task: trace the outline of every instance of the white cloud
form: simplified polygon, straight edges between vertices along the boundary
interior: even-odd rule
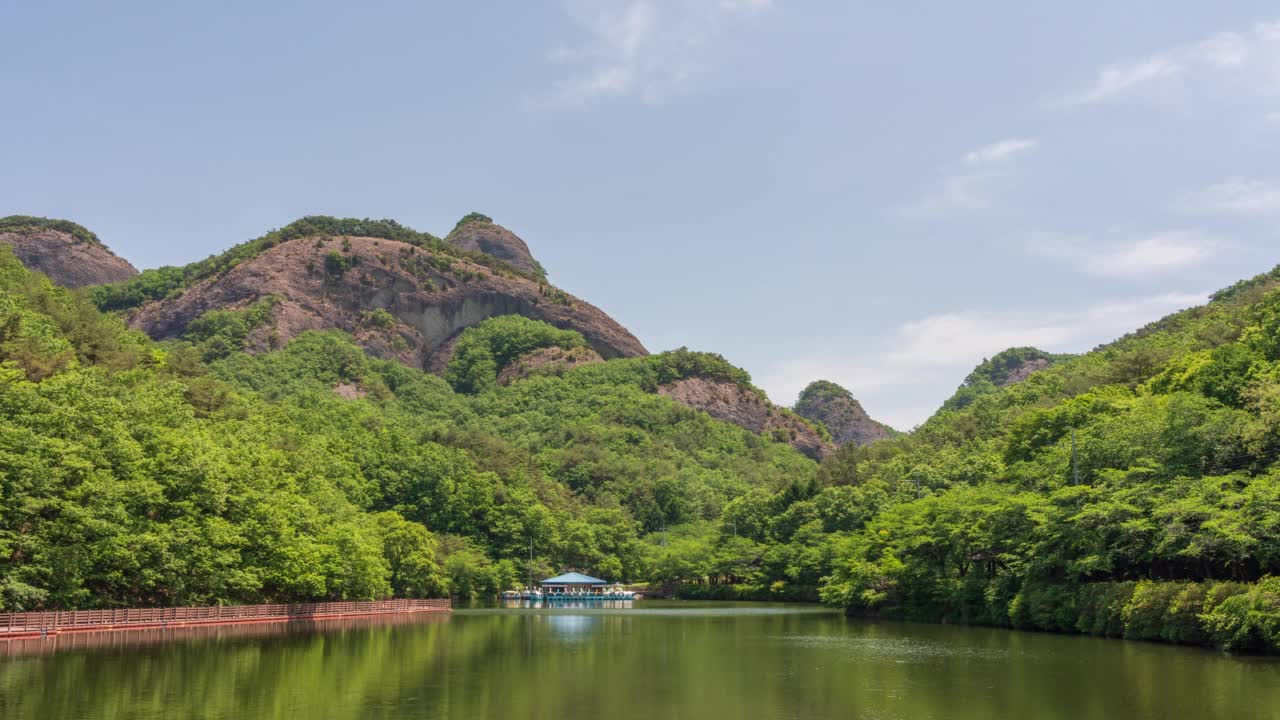
[[[1218,240],[1195,231],[1177,230],[1145,235],[1141,237],[1098,241],[1087,237],[1052,233],[1039,233],[1032,239],[1031,250],[1044,256],[1068,261],[1087,274],[1105,277],[1137,277],[1157,274],[1196,265],[1209,259],[1222,244]]]
[[[1221,32],[1195,43],[1168,48],[1140,60],[1113,64],[1101,69],[1091,87],[1061,100],[1062,104],[1090,104],[1144,95],[1195,88],[1216,92],[1226,88],[1234,88],[1245,93],[1268,96],[1280,94],[1280,21],[1258,23],[1243,32]]]
[[[1094,87],[1080,97],[1078,101],[1087,103],[1098,102],[1126,93],[1134,89],[1157,81],[1170,79],[1180,74],[1184,69],[1182,65],[1170,58],[1157,56],[1134,64],[1108,67],[1100,71],[1098,79]]]
[[[973,150],[963,155],[961,161],[941,170],[940,176],[921,197],[899,210],[902,215],[913,218],[944,218],[960,214],[970,214],[990,209],[996,205],[1000,194],[1015,168],[1016,158],[1035,149],[1039,145],[1035,139],[1012,138],[999,141]]]
[[[558,82],[553,102],[560,105],[579,105],[604,97],[638,97],[647,102],[658,102],[687,85],[690,79],[706,70],[709,47],[724,31],[728,23],[753,17],[772,7],[772,0],[580,0],[565,5],[569,16],[585,35],[583,42],[573,46],[562,46],[549,54],[552,61],[568,68],[568,76]]]
[[[1236,178],[1224,182],[1212,185],[1188,197],[1188,203],[1194,208],[1222,212],[1245,214],[1270,214],[1280,212],[1280,184],[1270,181]]]
[[[1033,139],[1006,139],[977,149],[966,154],[964,159],[966,163],[973,165],[983,165],[1002,161],[1018,154],[1034,149],[1039,143]]]
[[[1191,232],[1170,232],[1143,238],[1128,246],[1117,248],[1088,259],[1085,264],[1086,271],[1094,275],[1111,276],[1130,276],[1151,274],[1190,266],[1206,260],[1216,243],[1210,239]]]
[[[790,404],[810,381],[825,378],[849,388],[872,416],[905,431],[922,422],[949,397],[967,374],[984,359],[1010,347],[1031,345],[1052,352],[1083,352],[1169,314],[1208,301],[1205,293],[1170,293],[1119,301],[1096,303],[1077,310],[1046,312],[955,311],[936,314],[903,323],[880,351],[840,355],[811,356],[782,362],[755,379],[776,401]]]

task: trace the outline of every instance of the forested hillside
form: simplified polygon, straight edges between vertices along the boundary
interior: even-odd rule
[[[825,600],[857,612],[928,621],[964,622],[1208,644],[1247,650],[1280,649],[1280,534],[1280,268],[1216,294],[1208,305],[1178,313],[1087,354],[1053,361],[1015,384],[992,382],[990,363],[970,377],[964,388],[981,388],[941,411],[910,436],[864,448],[846,448],[824,465],[818,477],[823,488],[813,499],[789,505],[781,518],[810,503],[822,508],[829,494],[857,492],[863,501],[860,517],[847,532],[816,542],[832,563],[821,593]],[[787,539],[788,525],[776,522],[760,539],[776,543]]]
[[[816,586],[823,600],[856,613],[934,622],[959,622],[1209,645],[1245,651],[1280,651],[1280,441],[1280,273],[1279,269],[1219,292],[1208,305],[1178,313],[1082,356],[1050,356],[1030,348],[1015,349],[983,362],[945,407],[913,434],[861,447],[849,445],[824,462],[812,483],[797,482],[778,492],[753,490],[729,503],[717,523],[685,527],[652,572],[666,581],[688,583],[682,593],[692,597],[808,597]],[[1040,369],[1020,374],[1026,362],[1038,362]]]
[[[492,593],[522,581],[531,546],[537,575],[572,567],[620,580],[648,581],[688,597],[818,599],[866,614],[1207,644],[1242,650],[1280,650],[1280,273],[1279,269],[1219,292],[1208,305],[1183,311],[1083,355],[1063,356],[1017,347],[983,362],[929,421],[912,433],[844,447],[818,464],[796,450],[799,435],[825,442],[825,430],[772,406],[744,372],[718,355],[683,350],[605,361],[582,333],[515,314],[494,315],[451,338],[439,375],[367,354],[370,345],[339,331],[308,331],[244,351],[273,319],[278,295],[206,310],[160,342],[129,328],[113,310],[178,295],[225,272],[287,240],[267,238],[210,261],[85,292],[59,288],[0,248],[0,608],[29,609]],[[360,311],[362,327],[392,328],[397,318],[376,308]],[[706,413],[670,398],[672,387],[701,397]],[[524,277],[490,258],[493,277]],[[439,250],[440,240],[413,236],[408,245]],[[390,225],[350,229],[392,233]]]
[[[523,577],[531,542],[539,572],[575,565],[617,579],[642,580],[656,561],[646,535],[673,525],[715,519],[730,500],[750,488],[776,489],[815,474],[816,464],[783,444],[716,420],[655,394],[659,384],[695,374],[726,376],[742,373],[717,356],[680,352],[588,365],[557,376],[554,367],[507,387],[492,384],[492,376],[512,354],[550,345],[581,345],[581,336],[522,318],[498,318],[478,328],[446,375],[466,392],[455,392],[447,380],[389,361],[372,359],[342,333],[305,332],[282,350],[254,356],[239,351],[239,343],[264,315],[261,306],[207,312],[183,339],[158,343],[98,310],[87,298],[24,269],[7,250],[0,250],[0,522],[0,602],[4,609],[19,609],[336,599],[451,593],[467,595],[504,589]]]

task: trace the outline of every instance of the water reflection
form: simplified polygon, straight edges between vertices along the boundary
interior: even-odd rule
[[[580,641],[596,626],[600,625],[602,619],[598,616],[578,615],[549,615],[542,618],[551,627],[553,632],[563,640]]]
[[[550,601],[519,599],[504,599],[498,601],[498,607],[513,609],[630,609],[636,605],[634,600],[554,600]]]
[[[503,608],[456,612],[446,621],[369,625],[312,633],[296,632],[254,637],[220,636],[154,645],[72,648],[50,656],[0,658],[0,718],[237,718],[520,718],[566,720],[578,718],[873,718],[889,720],[974,720],[1005,717],[1044,720],[1194,718],[1209,720],[1274,718],[1280,703],[1280,662],[1239,660],[1215,653],[1151,644],[982,629],[856,621],[812,609],[758,605],[733,606],[642,601],[633,608]]]

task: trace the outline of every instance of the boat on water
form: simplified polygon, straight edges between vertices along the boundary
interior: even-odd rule
[[[501,595],[504,600],[530,601],[551,603],[593,601],[625,601],[638,599],[638,593],[625,589],[622,583],[614,583],[575,572],[571,572],[543,580],[538,588],[528,587],[518,590],[507,591]]]

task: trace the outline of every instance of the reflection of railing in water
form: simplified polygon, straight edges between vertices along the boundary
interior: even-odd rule
[[[77,650],[144,647],[183,641],[273,637],[297,633],[324,632],[360,628],[446,622],[450,618],[450,614],[439,612],[411,612],[329,617],[325,616],[281,622],[242,624],[215,624],[76,632],[51,635],[47,637],[8,638],[0,635],[0,657],[11,656],[46,655]]]
[[[197,607],[165,608],[144,608],[16,613],[0,613],[0,639],[19,637],[40,637],[62,633],[210,625],[267,623],[404,613],[445,612],[452,608],[448,599],[402,599],[385,601]]]
[[[634,607],[634,600],[609,600],[591,599],[579,600],[557,599],[548,602],[540,599],[536,600],[524,599],[504,599],[500,601],[500,607],[513,608],[543,608],[566,609],[595,609],[628,608]]]

